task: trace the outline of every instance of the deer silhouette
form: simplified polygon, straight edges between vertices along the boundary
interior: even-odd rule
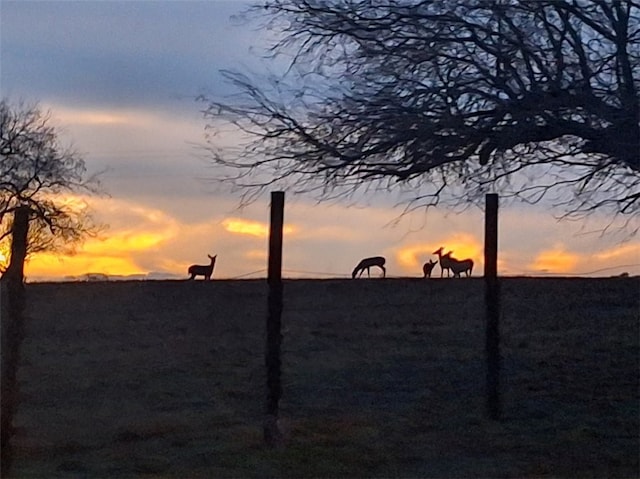
[[[352,273],[352,278],[356,279],[356,275],[361,276],[366,268],[369,278],[370,276],[370,267],[375,266],[379,267],[382,271],[384,278],[386,275],[386,270],[384,266],[386,258],[379,256],[362,259],[354,269]]]
[[[471,275],[474,263],[472,259],[458,260],[450,257],[451,261],[451,269],[455,277],[461,277],[461,273],[465,273],[468,278]],[[452,253],[448,253],[449,256]]]
[[[450,256],[452,252],[446,253],[448,254],[443,254],[444,249],[445,248],[441,247],[432,253],[437,255],[439,259],[440,266],[441,272],[441,279],[443,276],[444,270],[447,270],[447,276],[450,277],[451,260],[451,256]]]
[[[435,265],[439,262],[430,260],[424,264],[423,267],[424,278],[430,278]]]
[[[450,277],[449,271],[453,272],[453,277],[461,277],[461,273],[465,273],[468,278],[471,275],[474,264],[472,259],[459,260],[451,256],[453,251],[443,254],[443,247],[441,247],[433,253],[438,255],[441,267],[441,278],[445,269],[447,270],[447,276]]]
[[[203,276],[205,280],[210,280],[213,273],[214,266],[216,261],[217,255],[213,256],[207,255],[210,259],[210,265],[191,265],[188,269],[188,274],[192,275],[190,276],[189,280],[193,280],[197,276]]]

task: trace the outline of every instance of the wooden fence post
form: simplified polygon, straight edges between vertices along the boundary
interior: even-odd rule
[[[264,438],[267,445],[272,446],[278,446],[282,444],[283,437],[278,423],[279,407],[279,401],[282,393],[281,384],[281,315],[283,308],[282,257],[284,210],[284,192],[271,192],[271,199],[268,271],[268,308],[266,348],[265,358],[267,374],[267,384],[266,415],[264,427]]]
[[[498,237],[498,194],[486,194],[485,226],[485,256],[484,261],[486,320],[486,351],[487,373],[486,379],[487,387],[486,407],[489,418],[497,420],[501,417],[500,381],[500,336],[499,327],[500,305],[500,286],[497,271]]]

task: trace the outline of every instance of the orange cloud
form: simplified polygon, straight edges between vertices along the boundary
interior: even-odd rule
[[[228,232],[233,233],[258,237],[265,238],[269,235],[269,225],[265,223],[237,218],[229,218],[222,222],[223,226]],[[283,230],[284,234],[291,234],[295,229],[289,225],[284,225]]]
[[[269,228],[268,225],[259,222],[233,218],[228,218],[223,221],[223,226],[228,232],[259,237],[268,237]]]
[[[579,263],[580,259],[579,255],[565,251],[563,247],[557,247],[553,249],[540,252],[529,266],[529,269],[537,271],[560,273],[566,273],[574,271],[577,264]]]
[[[32,277],[51,277],[80,276],[89,272],[102,273],[109,275],[126,275],[143,273],[137,265],[129,258],[125,257],[103,256],[93,256],[81,255],[60,257],[54,254],[42,253],[27,262],[25,266],[25,274],[27,278]]]
[[[79,207],[87,204],[95,214],[97,220],[109,225],[109,229],[96,238],[88,238],[79,246],[74,254],[70,255],[39,253],[33,255],[25,266],[26,274],[31,277],[53,277],[76,276],[91,272],[112,275],[124,275],[145,273],[139,260],[147,253],[157,251],[166,245],[180,233],[180,227],[173,218],[160,210],[144,207],[124,201],[110,198],[86,198],[70,196],[64,200]]]
[[[597,260],[604,261],[612,260],[616,261],[621,259],[630,258],[635,258],[640,261],[640,244],[627,244],[625,245],[618,246],[594,255]]]
[[[91,240],[86,242],[81,249],[79,253],[95,255],[113,255],[116,253],[130,253],[142,251],[146,251],[159,245],[164,241],[174,236],[165,232],[125,231],[110,234],[110,237],[102,240]]]
[[[396,254],[396,259],[401,268],[406,271],[417,271],[421,269],[422,265],[428,257],[431,257],[431,253],[435,248],[431,245],[419,244],[421,245],[415,245],[403,246]]]
[[[483,255],[483,244],[474,236],[467,233],[458,233],[446,239],[432,251],[434,251],[441,246],[444,246],[445,253],[451,251],[453,256],[458,259],[472,259],[477,262]]]

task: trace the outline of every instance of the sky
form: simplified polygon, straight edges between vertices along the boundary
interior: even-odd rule
[[[205,123],[201,111],[204,105],[194,100],[200,94],[222,97],[233,92],[220,73],[224,69],[263,72],[273,66],[260,55],[274,34],[241,19],[247,4],[241,1],[0,1],[0,90],[4,99],[37,104],[49,112],[62,140],[82,153],[90,173],[102,171],[102,187],[107,194],[86,199],[97,221],[108,226],[98,237],[87,239],[74,255],[40,254],[31,256],[24,270],[28,281],[78,279],[89,273],[101,273],[113,278],[187,278],[188,265],[208,263],[207,254],[217,255],[214,279],[266,278],[270,199],[267,194],[251,205],[240,208],[240,194],[214,181],[217,169],[203,154]],[[318,203],[315,198],[287,195],[285,200],[284,277],[347,277],[362,257],[382,255],[387,258],[387,276],[422,277],[422,266],[440,246],[458,258],[473,258],[475,277],[483,274],[484,212],[475,205],[460,213],[441,207],[404,214],[395,191],[370,193],[350,202]],[[504,275],[614,276],[623,273],[640,274],[640,239],[629,234],[639,221],[632,217],[630,227],[621,230],[614,226],[602,232],[612,219],[598,213],[581,222],[557,221],[560,212],[543,205],[508,204],[500,205],[499,230],[499,274]],[[234,142],[233,134],[223,141]]]

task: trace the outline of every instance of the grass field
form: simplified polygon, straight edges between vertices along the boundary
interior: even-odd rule
[[[267,291],[266,281],[162,281],[28,284],[27,337],[23,344],[20,372],[21,398],[16,424],[14,477],[22,478],[94,478],[436,477],[639,477],[640,440],[639,375],[640,367],[640,278],[570,279],[509,278],[502,280],[502,378],[503,420],[496,422],[485,418],[485,393],[483,280],[457,279],[286,280],[285,296],[281,416],[288,443],[278,450],[262,446],[262,427],[265,392],[264,350]]]

